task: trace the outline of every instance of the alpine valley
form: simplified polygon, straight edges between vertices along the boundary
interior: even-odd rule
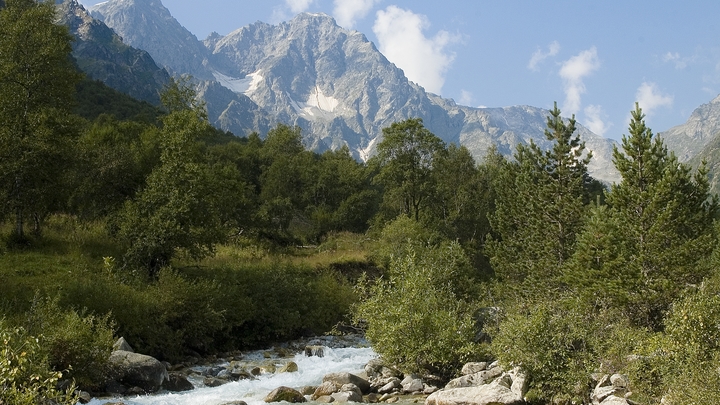
[[[75,0],[64,0],[58,6],[77,41],[74,54],[81,68],[94,79],[141,99],[155,101],[152,91],[158,91],[169,75],[191,75],[197,86],[198,94],[206,103],[210,119],[216,127],[243,136],[255,131],[262,135],[279,122],[299,126],[302,130],[305,146],[317,151],[347,147],[356,159],[367,160],[382,137],[382,128],[407,118],[420,117],[427,128],[446,142],[464,145],[479,162],[490,147],[495,145],[502,154],[511,156],[518,144],[534,142],[543,148],[550,146],[544,134],[549,111],[531,106],[476,108],[458,105],[453,101],[428,92],[405,77],[403,71],[387,60],[362,33],[341,28],[329,15],[303,13],[284,23],[273,25],[260,22],[240,28],[226,36],[214,33],[201,42],[177,21],[159,0],[110,0],[86,10]],[[712,141],[720,127],[720,100],[716,100],[695,110],[687,123],[662,133],[667,145],[685,162],[701,153]],[[614,141],[599,136],[578,124],[578,133],[593,154],[590,171],[593,176],[608,183],[619,180],[611,160]],[[148,61],[145,51],[157,65]]]

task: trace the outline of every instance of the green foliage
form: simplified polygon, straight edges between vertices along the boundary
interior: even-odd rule
[[[161,267],[168,265],[178,249],[195,259],[206,257],[214,252],[214,245],[226,239],[226,232],[221,225],[217,202],[221,187],[211,175],[210,169],[204,159],[198,139],[212,131],[203,109],[196,106],[187,89],[173,81],[163,97],[171,111],[163,120],[161,132],[161,146],[160,165],[151,172],[146,181],[146,186],[137,196],[135,200],[126,202],[117,219],[118,236],[128,247],[125,257],[126,264],[145,267],[151,276],[155,276]]]
[[[76,84],[76,97],[77,103],[74,107],[72,112],[81,117],[91,121],[96,119],[102,115],[109,115],[120,121],[131,120],[129,121],[140,122],[149,124],[158,123],[161,112],[159,108],[145,101],[140,101],[133,98],[104,84],[103,82],[85,77]]]
[[[530,383],[531,395],[542,399],[548,403],[589,403],[589,396],[592,389],[591,374],[598,372],[617,372],[623,365],[623,359],[628,353],[629,347],[622,347],[622,343],[627,343],[627,339],[619,339],[619,333],[628,328],[614,313],[598,311],[575,298],[547,299],[537,297],[532,301],[518,304],[505,309],[505,314],[496,331],[492,331],[492,351],[506,366],[519,365],[527,372],[531,379]]]
[[[379,167],[379,171],[374,181],[384,188],[383,208],[388,211],[388,217],[393,218],[401,213],[418,220],[421,212],[429,203],[435,191],[435,182],[436,178],[431,175],[436,160],[445,150],[444,142],[424,127],[421,118],[415,118],[392,124],[389,128],[383,128],[383,141],[377,145],[377,156],[373,157],[374,163]]]
[[[571,266],[571,278],[585,280],[580,286],[608,304],[625,308],[629,316],[637,325],[658,330],[662,329],[664,313],[673,301],[679,297],[686,285],[699,283],[706,274],[700,265],[711,253],[715,238],[712,221],[717,212],[717,202],[710,198],[706,172],[701,167],[693,177],[689,167],[679,162],[645,124],[641,109],[636,106],[630,126],[630,136],[623,136],[622,151],[614,149],[614,160],[623,180],[614,186],[606,199],[611,208],[596,210],[595,219],[587,224]]]
[[[64,309],[60,307],[58,299],[44,299],[36,297],[35,302],[30,310],[27,326],[28,332],[34,335],[43,335],[43,348],[48,354],[48,362],[52,370],[64,371],[64,377],[72,379],[80,386],[86,389],[101,389],[106,381],[109,370],[108,360],[114,341],[114,325],[108,314],[100,317],[70,309]]]
[[[456,243],[442,243],[421,248],[423,241],[400,240],[395,250],[399,255],[392,254],[387,276],[366,287],[368,298],[355,308],[354,315],[356,321],[367,323],[366,335],[377,352],[387,361],[408,372],[419,372],[428,371],[450,377],[466,362],[483,358],[483,351],[476,339],[477,327],[474,315],[476,309],[473,297],[472,271],[461,247]],[[418,223],[406,218],[396,220],[395,227],[406,223],[410,226]]]
[[[499,279],[521,296],[554,293],[563,286],[560,280],[561,270],[575,249],[576,235],[580,230],[586,215],[585,205],[588,199],[587,187],[591,182],[586,169],[592,154],[584,155],[584,145],[574,133],[576,128],[573,117],[566,124],[556,106],[548,118],[546,137],[555,143],[551,150],[543,151],[533,143],[528,146],[519,145],[515,157],[516,162],[505,164],[495,188],[497,193],[496,208],[490,219],[495,235],[486,247],[496,274]]]
[[[2,213],[15,215],[15,235],[21,239],[24,234],[24,222],[29,215],[34,215],[35,229],[39,233],[41,220],[62,200],[57,190],[62,190],[63,163],[67,161],[70,150],[69,146],[76,132],[77,122],[68,115],[74,92],[74,86],[79,77],[71,62],[70,56],[72,39],[65,26],[55,25],[54,4],[29,0],[10,0],[0,11],[0,192],[2,196]]]
[[[18,405],[33,405],[47,401],[60,405],[75,405],[78,399],[74,392],[74,386],[69,387],[64,391],[57,388],[57,384],[63,376],[62,372],[52,371],[49,366],[39,338],[31,336],[23,329],[10,327],[4,322],[0,320],[0,384],[0,401],[7,404]]]

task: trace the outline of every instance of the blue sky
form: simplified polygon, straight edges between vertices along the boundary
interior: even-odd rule
[[[323,12],[335,17],[341,26],[362,32],[394,63],[405,71],[407,76],[427,89],[464,105],[495,107],[522,105],[551,108],[555,100],[565,115],[575,114],[578,121],[599,134],[616,140],[626,133],[629,112],[638,100],[646,113],[648,124],[656,133],[684,123],[695,108],[715,98],[720,91],[720,1],[591,1],[571,0],[546,2],[510,0],[494,1],[466,0],[202,0],[161,0],[177,20],[202,40],[212,31],[224,34],[257,21],[276,23],[292,18],[298,11]],[[87,7],[98,0],[80,0]]]

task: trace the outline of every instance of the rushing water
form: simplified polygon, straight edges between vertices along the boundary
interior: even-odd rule
[[[357,372],[363,369],[364,365],[377,355],[369,347],[333,348],[324,347],[324,357],[306,357],[302,352],[289,359],[277,359],[278,365],[291,361],[297,362],[299,371],[291,373],[264,374],[253,380],[243,380],[226,384],[215,388],[203,387],[200,379],[189,378],[196,386],[195,390],[179,393],[162,393],[144,396],[119,398],[101,398],[92,400],[89,405],[102,405],[108,402],[122,402],[127,405],[216,405],[239,400],[245,401],[249,405],[256,405],[265,404],[263,399],[269,392],[280,386],[286,386],[298,389],[304,386],[321,384],[324,374],[336,372]],[[261,352],[257,352],[244,357],[249,361],[256,361],[262,358]]]

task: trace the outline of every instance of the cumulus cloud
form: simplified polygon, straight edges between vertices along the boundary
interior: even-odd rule
[[[549,44],[547,52],[543,52],[543,50],[539,49],[532,55],[530,60],[528,64],[528,69],[532,70],[536,70],[538,64],[547,58],[557,55],[560,49],[560,45],[557,41],[553,41],[553,42]]]
[[[675,68],[678,70],[682,70],[684,69],[695,60],[695,56],[687,57],[682,57],[679,53],[668,52],[662,56],[662,61],[666,63],[670,63],[674,64]]]
[[[461,89],[461,95],[459,101],[458,101],[460,105],[468,106],[472,103],[474,99],[473,94],[469,91],[463,89],[462,91]]]
[[[450,44],[459,40],[458,38],[445,31],[440,31],[432,38],[425,37],[423,31],[431,25],[426,17],[395,6],[391,6],[377,12],[373,30],[378,39],[380,51],[391,61],[404,71],[409,80],[416,82],[430,92],[439,94],[444,84],[446,74],[454,58],[454,54],[445,48]]]
[[[606,133],[610,126],[606,124],[604,120],[606,115],[603,111],[601,106],[597,105],[588,105],[584,110],[585,120],[584,125],[595,134],[602,136]]]
[[[593,47],[589,49],[581,52],[577,55],[572,57],[563,63],[559,72],[560,77],[563,79],[566,98],[562,109],[565,114],[575,114],[580,110],[581,104],[581,96],[586,90],[583,79],[601,66],[597,54],[597,48]]]
[[[643,82],[638,89],[636,93],[636,100],[646,116],[650,116],[658,107],[667,107],[671,106],[673,102],[673,97],[670,95],[662,94],[656,83],[648,82]]]
[[[285,3],[292,13],[296,14],[304,12],[308,10],[311,5],[316,1],[314,0],[285,0]]]
[[[352,28],[357,20],[365,17],[379,0],[334,0],[334,9],[333,14],[339,25],[346,28]]]

